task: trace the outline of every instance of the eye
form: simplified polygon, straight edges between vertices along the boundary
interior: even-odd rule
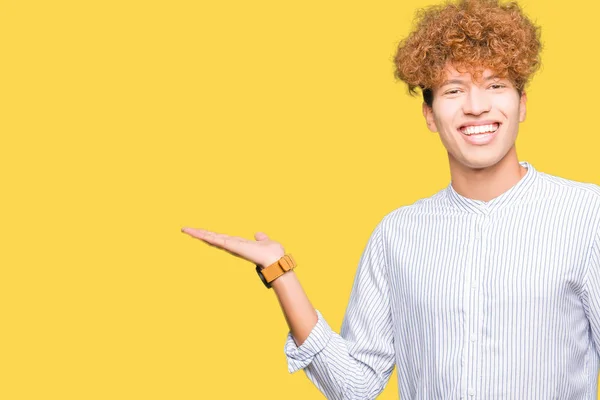
[[[447,91],[443,94],[450,94],[450,95],[454,94],[458,94],[460,90],[458,89],[452,89]]]
[[[499,89],[504,88],[507,86],[503,84],[493,84],[489,86],[491,87],[489,88],[495,89]]]

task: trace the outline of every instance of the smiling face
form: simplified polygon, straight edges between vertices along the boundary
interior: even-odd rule
[[[492,70],[484,70],[480,80],[474,82],[469,72],[460,73],[450,65],[446,69],[446,81],[433,90],[433,102],[431,108],[423,103],[423,112],[429,129],[433,132],[438,132],[442,142],[448,152],[451,170],[482,169],[494,166],[507,157],[514,157],[514,163],[518,162],[514,147],[520,122],[524,121],[526,113],[526,93],[520,95],[510,79],[496,77]]]

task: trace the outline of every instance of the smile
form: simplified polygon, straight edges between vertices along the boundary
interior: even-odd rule
[[[490,121],[482,121],[483,123],[476,125],[466,125],[459,128],[459,132],[461,132],[463,137],[465,141],[471,145],[480,146],[487,145],[491,143],[498,134],[501,123]]]
[[[479,125],[473,125],[461,127],[459,130],[464,134],[468,136],[481,134],[492,133],[496,131],[499,127],[499,123],[491,123],[493,124]]]

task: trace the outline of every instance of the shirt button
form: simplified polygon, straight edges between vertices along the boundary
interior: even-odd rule
[[[472,288],[475,288],[473,289],[477,288],[477,281],[475,280],[473,281],[472,282]]]
[[[470,396],[474,396],[475,394],[475,390],[472,388],[470,388],[468,392],[468,393]]]
[[[477,339],[477,335],[475,334],[471,334],[471,338],[470,336],[471,341],[475,342]]]

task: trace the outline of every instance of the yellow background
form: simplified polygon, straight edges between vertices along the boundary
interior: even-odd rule
[[[420,99],[407,96],[405,86],[394,81],[392,59],[397,42],[408,33],[415,9],[432,1],[206,1],[15,1],[0,2],[0,203],[0,399],[300,399],[323,398],[302,373],[288,374],[283,349],[287,328],[273,293],[261,285],[252,265],[179,233],[182,226],[193,226],[249,237],[260,229],[282,243],[299,263],[298,273],[311,299],[337,331],[341,323],[358,260],[371,231],[386,213],[444,188],[450,182],[446,155],[438,138],[427,130],[420,114]],[[520,3],[543,28],[544,65],[529,88],[528,120],[522,125],[518,145],[520,159],[530,161],[538,170],[600,185],[599,132],[596,124],[598,92],[596,52],[599,4],[532,0]],[[398,398],[395,372],[381,399]]]

